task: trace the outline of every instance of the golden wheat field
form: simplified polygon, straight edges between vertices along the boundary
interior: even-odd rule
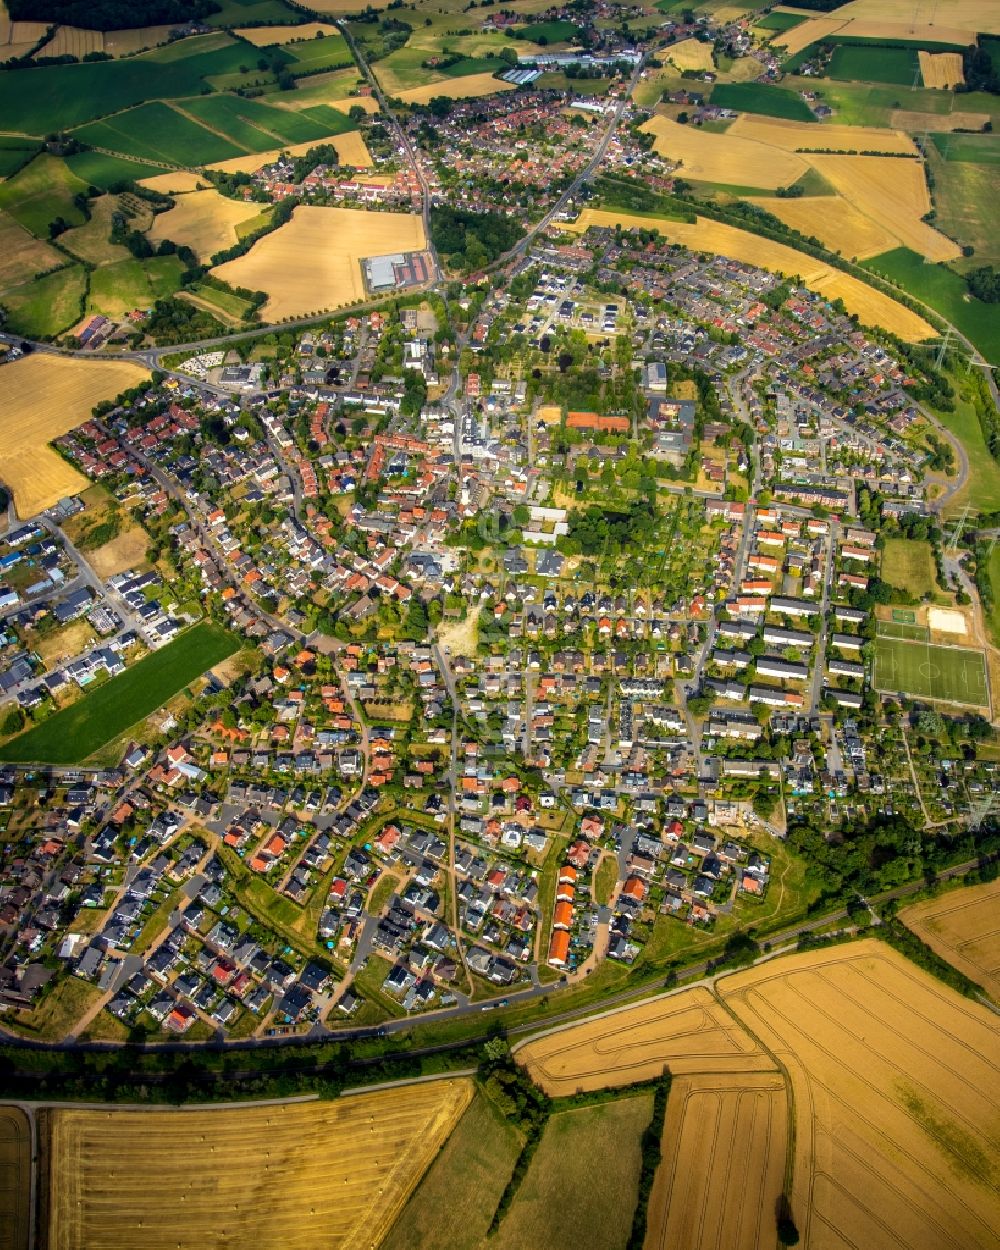
[[[669,60],[681,71],[689,70],[707,72],[715,71],[713,55],[713,44],[690,37],[664,49],[663,56],[665,60]]]
[[[210,165],[209,169],[231,173],[240,172],[252,173],[277,159],[283,152],[293,156],[302,155],[320,145],[331,145],[335,147],[341,164],[366,169],[372,167],[372,159],[360,131],[350,131],[345,133],[255,154],[232,158]]]
[[[25,1113],[13,1107],[0,1107],[0,1250],[24,1250],[28,1247],[31,1155],[30,1131]]]
[[[185,170],[178,170],[164,173],[139,180],[139,185],[164,194],[181,194],[198,190],[209,189],[209,184],[199,174]]]
[[[985,884],[966,888],[920,902],[901,911],[900,918],[917,936],[948,962],[985,988],[992,997],[1000,1001],[1000,880]]]
[[[147,235],[154,245],[165,239],[190,247],[200,259],[205,260],[215,253],[231,246],[238,240],[237,225],[260,214],[260,206],[254,203],[229,199],[213,188],[178,195],[174,207],[155,216]]]
[[[844,20],[836,15],[829,17],[812,17],[788,30],[775,33],[770,42],[782,48],[790,55],[796,54],[813,43],[839,31],[844,24]]]
[[[90,1250],[119,1244],[122,1233],[146,1250],[212,1250],[247,1245],[276,1250],[344,1250],[377,1245],[471,1099],[472,1083],[458,1078],[323,1101],[242,1107],[130,1110],[59,1109],[49,1113],[48,1168],[50,1179],[49,1250]]]
[[[662,1140],[663,1157],[650,1196],[645,1250],[720,1250],[772,1250],[777,1245],[775,1207],[783,1189],[788,1129],[788,1102],[784,1079],[776,1069],[768,1073],[733,1075],[688,1075],[673,1078]]]
[[[738,1026],[705,988],[697,987],[559,1029],[517,1048],[517,1059],[549,1096],[567,1096],[579,1091],[618,1087],[659,1077],[667,1064],[674,1075],[697,1073],[742,1073],[773,1070],[773,1063]]]
[[[66,261],[64,257],[47,243],[32,236],[21,224],[8,214],[0,209],[0,291],[27,281],[37,274],[57,267]]]
[[[850,25],[842,33],[864,38],[906,38],[939,42],[974,43],[977,32],[1000,33],[1000,0],[919,0],[853,0],[837,10],[837,16]]]
[[[893,234],[900,244],[911,248],[933,262],[947,261],[960,256],[960,250],[954,242],[920,219],[932,208],[922,161],[879,156],[813,155],[809,159],[814,168],[860,211]]]
[[[952,90],[955,86],[964,84],[964,71],[962,54],[955,52],[931,53],[920,49],[918,56],[924,87]]]
[[[813,1250],[863,1247],[867,1250],[985,1250],[996,1247],[1000,1216],[1000,1090],[997,1079],[1000,1045],[996,1019],[985,1006],[963,999],[879,941],[870,939],[845,947],[793,955],[723,978],[716,987],[731,1010],[781,1061],[792,1082],[796,1123],[792,1210],[806,1246]]]
[[[266,316],[272,320],[331,309],[365,298],[360,259],[397,252],[423,250],[426,242],[421,216],[414,214],[373,212],[357,209],[297,206],[290,221],[256,243],[247,254],[213,269],[213,274],[234,285],[267,292]]]
[[[500,92],[514,90],[513,84],[498,80],[489,72],[453,78],[447,78],[442,81],[393,93],[407,104],[425,104],[437,96],[446,96],[453,99],[475,98]]]
[[[774,189],[794,183],[808,171],[808,165],[804,159],[794,153],[747,138],[734,137],[728,132],[720,134],[706,132],[687,124],[682,125],[657,113],[640,129],[654,135],[654,150],[660,155],[679,163],[684,178],[734,185]]]
[[[86,488],[88,481],[48,446],[50,442],[89,419],[94,406],[147,379],[149,371],[128,362],[85,360],[36,353],[0,368],[0,480],[12,489],[18,515],[23,519],[34,515],[65,497]]]
[[[277,44],[281,44],[304,39],[314,39],[320,32],[324,35],[340,35],[336,26],[315,22],[299,25],[281,25],[235,29],[233,33],[256,47],[261,47]]]
[[[799,276],[805,285],[831,299],[842,299],[849,312],[857,315],[863,324],[881,326],[908,341],[920,341],[934,336],[934,329],[922,318],[894,300],[857,279],[790,247],[737,228],[703,218],[694,223],[680,222],[652,215],[641,215],[585,208],[576,221],[565,226],[568,231],[581,233],[591,226],[614,226],[619,223],[626,229],[657,229],[666,240],[680,243],[696,251],[713,252],[790,277]]]
[[[761,207],[804,235],[817,237],[828,249],[853,259],[863,259],[880,254],[899,245],[896,237],[882,225],[866,216],[840,196],[808,196],[795,199],[771,197],[750,197],[748,201]]]
[[[813,124],[743,113],[728,127],[726,137],[752,140],[792,152],[813,149],[896,153],[917,156],[919,152],[912,138],[901,130],[875,127],[824,124],[820,130]]]

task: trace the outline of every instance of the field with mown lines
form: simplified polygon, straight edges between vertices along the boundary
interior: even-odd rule
[[[857,314],[863,325],[880,325],[910,342],[935,337],[935,331],[924,319],[901,304],[848,274],[791,247],[738,228],[701,217],[694,224],[657,216],[584,208],[576,221],[563,228],[580,234],[592,225],[644,229],[656,229],[666,240],[682,243],[696,252],[713,252],[790,277],[798,276],[806,286],[831,300],[842,299],[848,312]]]
[[[839,1250],[846,1245],[874,1250],[905,1250],[932,1246],[937,1250],[984,1250],[995,1247],[1000,1218],[1000,1098],[996,1077],[1000,1050],[996,1020],[987,1008],[962,998],[874,938],[843,947],[789,956],[724,978],[717,985],[725,1001],[786,1067],[792,1083],[796,1121],[792,1208],[804,1244],[812,1250]]]
[[[675,1076],[693,1073],[745,1073],[773,1070],[773,1063],[737,1025],[706,988],[697,987],[553,1031],[517,1049],[517,1059],[549,1096],[569,1096],[579,1091],[618,1087],[659,1077],[666,1065]]]
[[[770,1250],[777,1245],[774,1211],[783,1187],[788,1126],[788,1103],[784,1079],[777,1071],[736,1076],[698,1075],[676,1077],[672,1082],[663,1134],[663,1159],[657,1171],[649,1205],[649,1221],[644,1250],[718,1250]]]
[[[1000,1002],[1000,879],[983,885],[968,887],[917,903],[902,910],[898,916],[917,936],[949,963],[985,988],[990,995]]]
[[[13,1107],[0,1107],[0,1250],[28,1250],[31,1152],[30,1131],[26,1116],[22,1111]]]
[[[920,50],[918,56],[922,79],[925,87],[951,89],[964,83],[963,59],[961,54],[956,52],[933,53]]]
[[[88,420],[95,405],[118,394],[148,377],[148,371],[128,362],[84,361],[68,357],[33,354],[0,368],[0,479],[13,490],[18,515],[25,519],[86,486],[86,479],[49,447],[51,441]]]
[[[431,1082],[326,1101],[245,1107],[130,1110],[60,1109],[49,1113],[48,1164],[50,1178],[49,1250],[72,1250],[117,1244],[122,1231],[145,1250],[214,1250],[241,1245],[257,1245],[268,1250],[348,1250],[377,1245],[472,1097],[472,1082],[462,1079]]]

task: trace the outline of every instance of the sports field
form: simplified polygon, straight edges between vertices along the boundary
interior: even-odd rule
[[[265,1250],[359,1250],[377,1245],[471,1098],[473,1083],[459,1078],[323,1101],[242,1107],[131,1110],[61,1109],[51,1112],[47,1146],[49,1183],[49,1250],[74,1250],[121,1245],[153,1250],[204,1250],[256,1245]]]
[[[923,941],[950,964],[984,987],[993,998],[1000,1003],[1000,879],[990,883],[958,889],[904,908],[900,913],[900,919]]]
[[[934,645],[924,642],[878,637],[875,646],[874,686],[878,691],[899,693],[930,700],[984,708],[990,706],[986,664],[983,651],[975,649]]]
[[[156,710],[191,681],[238,650],[241,640],[218,625],[202,622],[109,681],[85,693],[77,702],[54,714],[40,724],[6,743],[0,751],[0,758],[14,762],[32,762],[73,765],[81,762]]]

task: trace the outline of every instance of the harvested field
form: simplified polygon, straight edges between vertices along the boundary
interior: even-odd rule
[[[955,243],[919,219],[930,210],[931,204],[922,162],[897,158],[839,155],[812,155],[809,161],[839,192],[861,212],[893,234],[901,243],[933,262],[948,261],[961,254]]]
[[[959,130],[980,130],[991,119],[987,113],[957,111],[951,113],[933,116],[933,129],[937,132],[949,132]],[[922,133],[928,127],[928,115],[924,113],[904,110],[894,110],[890,115],[890,122],[892,126],[903,130]]]
[[[783,1189],[788,1125],[788,1101],[783,1077],[776,1070],[769,1074],[748,1074],[740,1076],[694,1075],[674,1078],[671,1088],[663,1136],[663,1161],[658,1169],[650,1199],[646,1250],[665,1250],[669,1247],[682,1247],[686,1250],[771,1250],[777,1243],[774,1209]]]
[[[47,445],[53,440],[90,418],[93,406],[148,378],[148,371],[128,362],[84,361],[73,358],[33,354],[0,369],[0,479],[13,490],[18,515],[25,519],[56,503],[61,498],[86,488],[87,480]]]
[[[956,86],[964,84],[963,56],[958,52],[932,53],[920,50],[918,56],[924,87],[952,90]]]
[[[251,155],[233,158],[208,166],[208,168],[230,173],[241,172],[252,173],[275,160],[283,151],[293,156],[301,155],[318,146],[328,144],[336,148],[341,164],[366,169],[372,167],[372,160],[360,131],[350,131],[345,133],[329,136],[323,139],[300,143]]]
[[[177,197],[175,207],[156,215],[148,235],[151,242],[157,244],[165,239],[190,247],[199,258],[204,260],[238,241],[237,226],[260,212],[259,205],[227,198],[213,189],[190,192]]]
[[[69,55],[82,59],[87,54],[97,52],[102,54],[105,50],[105,41],[103,33],[99,31],[83,29],[70,26],[59,26],[53,38],[43,49],[41,55],[45,57],[53,57]]]
[[[797,1122],[791,1206],[804,1244],[812,1250],[840,1250],[844,1247],[953,1250],[994,1247],[1000,1219],[1000,1097],[996,1077],[998,1049],[996,1021],[987,1008],[959,997],[881,942],[871,939],[842,948],[794,955],[722,979],[718,986],[726,1002],[767,1047],[779,1053],[792,1082]]]
[[[660,155],[680,163],[683,176],[690,179],[769,189],[793,184],[808,171],[808,163],[800,156],[751,139],[734,137],[730,130],[723,134],[712,134],[656,114],[640,128],[654,136],[654,150]]]
[[[568,1096],[580,1091],[618,1087],[659,1077],[666,1065],[674,1076],[710,1072],[727,1074],[772,1071],[774,1064],[734,1022],[706,988],[697,987],[556,1030],[517,1048],[517,1059],[549,1096]]]
[[[713,44],[689,37],[663,50],[663,59],[671,62],[682,72],[686,70],[709,72],[714,72],[716,68],[713,57]]]
[[[142,1231],[143,1250],[194,1250],[253,1243],[278,1250],[319,1250],[377,1245],[472,1097],[472,1084],[468,1080],[448,1080],[341,1098],[335,1101],[243,1107],[103,1111],[67,1109],[49,1113],[48,1172],[59,1181],[50,1188],[49,1241],[50,1250],[74,1250],[108,1244],[107,1229],[119,1220]],[[176,1196],[176,1201],[163,1202],[165,1191]]]
[[[30,234],[23,226],[7,213],[0,209],[0,290],[29,281],[35,275],[61,265],[65,259],[48,244]]]
[[[986,884],[958,889],[903,909],[899,914],[901,920],[923,941],[949,963],[982,986],[995,1000],[1000,1001],[1000,879]]]
[[[336,27],[328,24],[314,22],[300,25],[282,25],[235,29],[233,33],[256,47],[263,47],[278,44],[284,44],[296,40],[315,39],[318,33],[340,37],[340,33]]]
[[[263,313],[274,321],[286,316],[303,315],[359,301],[365,294],[359,259],[405,250],[421,250],[427,246],[421,218],[415,214],[368,212],[364,210],[305,206],[296,208],[290,221],[255,244],[248,254],[215,268],[212,273],[234,286],[267,291],[269,298]]]
[[[401,91],[394,93],[407,104],[425,104],[437,96],[446,96],[453,99],[460,99],[478,97],[515,89],[512,84],[498,80],[490,73],[480,73],[454,78],[446,78],[442,81]]]
[[[946,42],[973,43],[977,32],[1000,33],[1000,2],[996,0],[950,0],[943,6],[936,0],[853,0],[836,11],[838,16],[852,25],[842,33],[868,38],[926,40],[930,42]]]
[[[839,16],[811,17],[806,21],[790,29],[775,34],[771,41],[774,45],[782,47],[788,55],[795,55],[813,43],[826,37],[844,27],[844,19]]]
[[[735,120],[726,132],[729,137],[752,140],[793,152],[814,149],[895,153],[918,156],[919,152],[912,138],[901,130],[873,127],[825,124],[820,128],[813,124],[744,113]]]
[[[840,196],[803,197],[798,198],[754,197],[749,200],[772,214],[805,236],[815,236],[829,249],[852,259],[863,259],[877,255],[896,246],[896,238],[884,227],[866,216]]]
[[[127,56],[143,50],[154,48],[158,45],[167,42],[173,27],[168,24],[128,29],[123,29],[106,32],[104,36],[104,50],[113,57]]]
[[[934,337],[935,331],[927,322],[901,304],[857,279],[790,247],[724,224],[701,218],[695,223],[687,223],[650,215],[646,216],[586,208],[576,221],[565,228],[581,233],[591,225],[614,225],[620,222],[624,228],[657,229],[665,239],[681,243],[695,251],[714,252],[791,277],[799,276],[805,285],[831,299],[842,299],[849,312],[856,313],[864,324],[881,326],[911,342]]]
[[[207,188],[208,184],[201,176],[193,172],[182,170],[177,170],[139,180],[139,185],[164,194],[181,194]]]
[[[86,553],[86,558],[96,574],[103,580],[117,573],[137,567],[145,562],[145,553],[150,544],[149,537],[141,527],[132,527],[124,531],[115,538],[102,546]]]
[[[0,1112],[0,1250],[27,1250],[29,1234],[29,1216],[31,1149],[30,1132],[27,1119],[23,1112],[13,1107],[1,1107]]]

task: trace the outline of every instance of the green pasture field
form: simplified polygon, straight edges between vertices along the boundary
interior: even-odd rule
[[[965,447],[969,458],[969,477],[967,483],[950,502],[947,511],[953,515],[966,505],[978,511],[1000,511],[1000,465],[989,453],[975,407],[968,398],[960,378],[952,374],[951,379],[956,388],[955,407],[951,412],[933,410],[938,419]]]
[[[183,265],[177,256],[162,256],[140,260],[131,258],[100,266],[92,272],[86,312],[101,313],[113,317],[137,309],[149,309],[157,300],[171,295],[180,288]]]
[[[899,590],[904,591],[917,598],[934,592],[936,584],[935,567],[930,543],[925,540],[914,540],[903,538],[888,538],[885,542],[881,563],[881,579]]]
[[[439,67],[442,73],[450,78],[454,78],[483,73],[492,73],[502,68],[508,68],[497,58],[485,58],[466,57],[450,65]]]
[[[258,51],[243,42],[227,40],[224,46],[185,55],[184,44],[197,44],[200,39],[219,40],[219,36],[199,36],[139,55],[118,60],[6,70],[0,73],[0,116],[6,129],[41,137],[54,131],[71,128],[151,100],[180,98],[199,94],[210,75],[235,72],[241,64],[255,65]],[[290,60],[280,48],[271,51],[271,59]]]
[[[987,574],[992,593],[993,602],[989,608],[984,614],[988,631],[995,646],[1000,646],[1000,545],[995,545],[990,553],[987,568]]]
[[[87,274],[82,265],[72,264],[19,286],[8,288],[3,295],[2,302],[8,313],[7,328],[30,338],[43,338],[57,335],[68,329],[82,317]]]
[[[94,122],[82,127],[75,133],[83,142],[141,158],[165,161],[176,166],[198,167],[208,163],[246,154],[247,149],[225,139],[162,102],[154,101],[123,112],[105,121]]]
[[[846,81],[897,84],[907,86],[920,83],[919,64],[916,50],[909,48],[844,44],[836,46],[827,69],[829,78]]]
[[[40,150],[38,145],[29,140],[6,136],[0,136],[0,179],[7,178],[13,175],[24,165]]]
[[[989,707],[989,692],[985,657],[982,651],[968,648],[933,645],[925,642],[879,637],[875,641],[874,686],[880,692],[899,693],[919,698],[974,707]]]
[[[276,107],[270,104],[226,95],[212,95],[182,102],[184,110],[212,129],[227,135],[233,141],[256,151],[265,151],[286,143],[295,144],[317,140],[354,128],[354,123],[339,110],[320,105],[298,111]]]
[[[945,317],[971,341],[991,363],[1000,364],[1000,320],[994,307],[972,297],[965,282],[959,274],[945,265],[928,263],[920,255],[908,248],[897,248],[861,262],[864,268],[886,276]]]
[[[35,236],[44,239],[49,237],[48,225],[60,216],[71,225],[81,225],[85,219],[83,212],[74,204],[74,196],[87,192],[88,187],[58,158],[43,152],[12,177],[0,185],[0,209],[4,209]]]
[[[579,39],[581,32],[575,24],[567,20],[552,21],[532,24],[519,29],[517,34],[522,38],[538,43],[545,41],[544,46],[556,43],[571,42]]]
[[[79,763],[155,711],[191,681],[239,649],[240,640],[217,624],[203,622],[103,685],[87,693],[76,703],[56,713],[40,724],[6,743],[0,750],[0,758],[10,761],[33,762],[71,765]]]
[[[761,84],[748,83],[744,84],[718,84],[712,89],[710,100],[714,106],[798,121],[815,122],[816,118],[805,102],[794,92],[778,87]]]
[[[967,162],[987,164],[1000,164],[1000,137],[992,133],[976,134],[954,133],[933,133],[931,138],[936,148],[948,163]]]
[[[231,292],[221,290],[207,283],[196,283],[186,288],[191,294],[208,303],[225,315],[237,321],[241,320],[249,313],[251,305],[245,300]]]
[[[757,21],[756,26],[761,29],[774,32],[783,32],[792,29],[807,20],[805,14],[800,14],[772,12]]]
[[[929,175],[933,179],[936,226],[960,244],[973,248],[973,256],[952,261],[951,267],[961,272],[981,264],[1000,264],[1000,232],[996,227],[996,207],[1000,199],[1000,164],[960,159],[943,158],[935,143],[926,146],[926,157]],[[1000,139],[994,137],[993,141],[1000,156]],[[979,137],[955,135],[956,140]]]
[[[162,167],[135,160],[129,160],[94,151],[86,151],[77,153],[65,158],[65,162],[72,172],[89,186],[95,186],[101,189],[106,189],[126,181],[134,181],[164,173]]]
[[[353,58],[343,36],[330,34],[318,39],[304,40],[284,47],[292,58],[288,68],[293,75],[301,71],[296,67],[301,66],[304,71],[311,72],[321,69],[333,70],[350,66],[354,63]]]

